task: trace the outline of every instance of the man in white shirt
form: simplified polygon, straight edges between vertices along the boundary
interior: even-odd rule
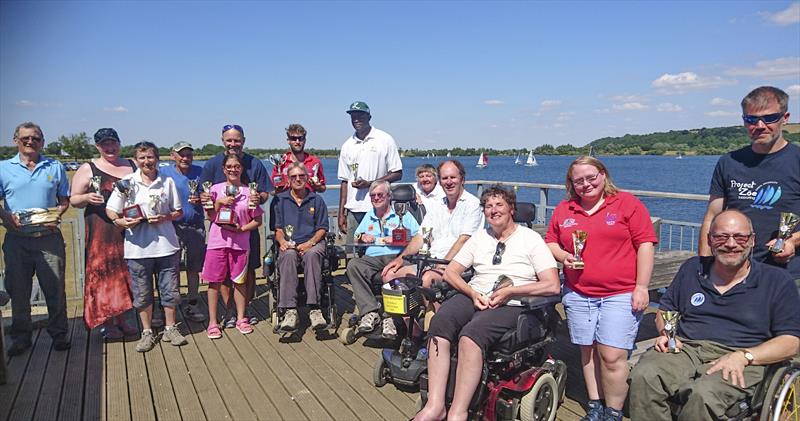
[[[355,229],[368,211],[373,208],[368,195],[369,185],[378,180],[390,182],[399,181],[402,177],[402,165],[397,146],[391,135],[370,125],[371,115],[368,105],[360,100],[352,103],[346,112],[350,115],[355,132],[344,143],[340,153],[338,167],[338,177],[341,182],[341,187],[338,214],[338,224],[340,232],[347,232],[348,238],[352,238]]]
[[[417,182],[413,186],[417,195],[417,202],[429,208],[430,204],[436,202],[440,202],[446,196],[441,186],[437,181],[437,170],[433,165],[425,163],[417,167],[415,173]]]
[[[405,265],[402,256],[418,253],[423,244],[422,228],[432,228],[431,257],[450,260],[457,254],[465,242],[478,230],[484,227],[485,221],[479,199],[464,189],[465,171],[463,164],[456,160],[448,160],[440,163],[438,168],[439,182],[445,194],[444,198],[426,205],[426,214],[422,222],[420,231],[412,239],[405,249],[385,267],[382,273],[385,282],[406,275],[416,276],[416,265]],[[444,266],[426,270],[422,277],[424,286],[429,286],[435,280],[443,280]]]

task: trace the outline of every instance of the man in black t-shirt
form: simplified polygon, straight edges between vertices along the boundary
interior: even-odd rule
[[[772,87],[760,87],[749,93],[742,102],[744,125],[751,140],[751,145],[724,155],[719,159],[711,181],[709,203],[700,232],[698,251],[701,256],[711,255],[707,239],[711,219],[725,209],[738,209],[747,215],[753,222],[755,234],[754,260],[788,269],[795,280],[800,280],[800,259],[796,258],[800,247],[800,227],[796,228],[791,238],[786,240],[781,253],[772,253],[768,249],[776,240],[781,212],[790,212],[800,215],[800,147],[789,143],[783,136],[782,128],[789,120],[788,95],[780,89]]]

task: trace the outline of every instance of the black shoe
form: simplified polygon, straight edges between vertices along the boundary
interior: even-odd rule
[[[52,345],[53,347],[56,351],[63,351],[67,350],[71,348],[71,342],[64,338],[60,339],[58,339],[54,340]]]
[[[14,356],[22,354],[29,348],[33,345],[30,340],[15,340],[12,344],[7,350],[8,356]]]

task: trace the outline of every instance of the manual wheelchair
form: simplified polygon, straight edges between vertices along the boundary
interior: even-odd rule
[[[773,421],[800,420],[800,359],[796,358],[792,360],[771,365],[767,368],[764,378],[755,390],[752,398],[739,401],[726,411],[726,418],[737,421],[744,420]]]

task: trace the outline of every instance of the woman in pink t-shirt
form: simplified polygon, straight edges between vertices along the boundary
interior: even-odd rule
[[[226,307],[230,298],[230,287],[223,282],[229,278],[234,286],[234,298],[237,315],[236,328],[243,334],[252,333],[253,329],[245,315],[246,299],[245,284],[248,260],[250,231],[260,228],[263,211],[257,204],[258,195],[251,196],[249,187],[242,185],[241,176],[243,167],[239,157],[235,154],[226,156],[223,161],[223,171],[228,181],[213,185],[210,190],[214,205],[213,209],[207,209],[208,215],[213,222],[210,226],[207,243],[202,279],[209,284],[208,295],[209,321],[207,336],[213,340],[222,337],[217,320],[217,303],[220,292]],[[251,210],[251,202],[256,202],[256,206]]]

